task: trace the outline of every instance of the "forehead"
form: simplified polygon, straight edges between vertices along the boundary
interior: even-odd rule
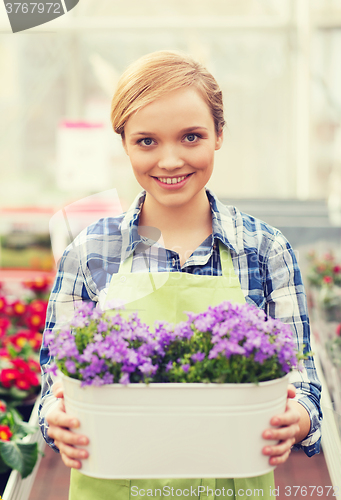
[[[186,88],[172,91],[144,106],[130,116],[126,123],[125,130],[128,134],[132,128],[140,127],[149,124],[171,124],[174,126],[183,126],[185,122],[187,126],[210,126],[214,127],[214,123],[210,108],[200,92],[193,87]]]

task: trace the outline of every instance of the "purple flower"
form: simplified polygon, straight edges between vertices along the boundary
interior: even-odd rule
[[[123,373],[119,381],[119,383],[126,385],[130,383],[130,381],[129,374],[127,373]]]
[[[199,352],[196,353],[191,356],[191,359],[195,362],[199,362],[204,360],[205,358],[205,353]]]
[[[108,323],[102,320],[100,320],[98,325],[97,328],[98,333],[108,332],[107,331],[109,326]]]
[[[76,373],[76,366],[74,361],[70,360],[66,360],[65,362],[65,366],[67,370],[70,374],[72,374]]]
[[[58,369],[56,364],[54,363],[52,364],[46,368],[46,372],[48,373],[52,373],[55,376],[57,376],[57,369]]]
[[[171,361],[169,361],[166,366],[165,370],[166,372],[170,371],[173,367],[173,362]]]
[[[190,366],[189,364],[185,364],[181,366],[182,369],[186,374],[189,370]]]

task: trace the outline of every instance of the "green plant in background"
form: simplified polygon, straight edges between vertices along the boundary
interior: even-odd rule
[[[23,438],[30,434],[34,433],[37,429],[24,421],[19,413],[13,408],[8,407],[4,401],[0,400],[0,473],[5,472],[8,470],[18,470],[23,478],[27,477],[32,472],[38,457],[38,446],[37,442],[33,443],[29,443],[23,442]]]
[[[335,337],[334,337],[326,343],[326,348],[330,359],[334,365],[334,366],[339,367],[341,368],[341,323],[339,323],[336,328],[335,331]]]
[[[313,251],[308,255],[308,259],[310,262],[310,266],[307,277],[310,287],[317,292],[315,302],[315,306],[320,309],[321,317],[327,322],[341,322],[341,264],[338,263],[333,253],[329,252],[322,257],[324,258],[318,258],[315,252]]]

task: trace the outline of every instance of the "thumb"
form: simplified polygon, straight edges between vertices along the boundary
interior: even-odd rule
[[[52,389],[53,393],[56,398],[62,398],[64,397],[64,393],[62,383],[61,381],[58,381],[53,384]]]
[[[287,397],[290,398],[295,398],[296,394],[296,389],[294,385],[290,384],[289,383],[287,390]]]

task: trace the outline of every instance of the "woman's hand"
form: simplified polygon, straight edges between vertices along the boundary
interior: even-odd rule
[[[277,465],[285,462],[289,456],[292,446],[306,437],[310,429],[310,418],[308,413],[302,405],[296,401],[289,401],[296,396],[296,389],[291,383],[288,387],[288,398],[285,413],[274,416],[271,420],[270,424],[277,427],[263,431],[262,437],[266,439],[271,439],[280,441],[277,445],[269,446],[265,446],[262,451],[264,455],[270,455],[269,462],[270,465]]]
[[[47,433],[53,439],[55,444],[60,451],[61,457],[65,465],[69,467],[78,469],[81,468],[81,463],[79,459],[83,459],[87,458],[89,454],[87,450],[75,448],[75,445],[86,445],[90,442],[87,437],[74,433],[70,429],[76,428],[80,425],[78,420],[66,414],[63,397],[63,390],[61,382],[56,382],[52,387],[54,395],[60,399],[57,407],[46,416],[46,420],[49,425]]]

